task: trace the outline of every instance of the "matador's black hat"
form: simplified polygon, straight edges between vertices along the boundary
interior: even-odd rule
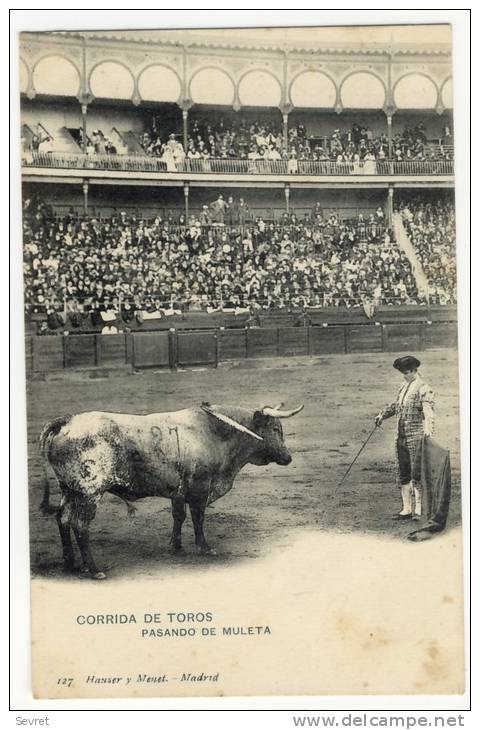
[[[408,355],[396,359],[393,364],[393,367],[403,373],[403,372],[414,369],[418,368],[421,364],[419,360],[413,356]]]

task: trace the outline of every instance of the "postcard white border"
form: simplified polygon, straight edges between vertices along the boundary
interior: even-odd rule
[[[96,10],[29,10],[15,9],[11,17],[11,92],[12,120],[10,181],[11,191],[11,298],[12,486],[12,554],[14,561],[12,576],[12,697],[15,714],[28,710],[39,716],[48,711],[49,716],[60,718],[64,710],[240,710],[285,710],[278,715],[270,712],[272,727],[292,726],[290,710],[297,712],[343,710],[408,710],[413,713],[422,710],[465,710],[468,706],[468,695],[432,697],[418,696],[221,698],[217,699],[87,700],[56,701],[32,700],[30,688],[30,620],[29,609],[28,528],[26,456],[25,377],[23,333],[23,294],[21,284],[21,221],[19,147],[16,143],[16,130],[19,125],[16,34],[22,30],[67,29],[89,28],[94,29],[176,27],[259,27],[273,25],[353,25],[450,22],[453,26],[456,157],[457,238],[459,286],[461,293],[459,304],[459,336],[462,457],[462,482],[466,493],[469,482],[469,275],[469,48],[468,12],[448,9],[291,10],[276,9],[264,10],[131,10],[119,8]],[[223,711],[196,716],[195,726],[212,728],[224,724]],[[65,721],[73,728],[89,721],[88,716],[69,713]],[[109,721],[125,727],[133,720],[130,712],[108,717]],[[464,493],[463,505],[465,544],[468,548],[469,503]],[[468,604],[469,556],[465,551],[466,626],[469,626]],[[479,500],[475,493],[472,502],[473,515],[478,514]],[[162,722],[178,722],[178,712],[174,717],[162,716]],[[475,534],[474,554],[478,555],[478,538]],[[475,625],[473,637],[478,646],[478,631]],[[478,615],[478,590],[474,597]],[[5,28],[3,50],[6,56]],[[235,721],[230,715],[228,722],[235,725]],[[241,722],[250,721],[244,716]]]

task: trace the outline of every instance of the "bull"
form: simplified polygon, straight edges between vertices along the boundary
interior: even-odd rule
[[[163,497],[171,500],[173,523],[170,545],[173,553],[182,551],[181,532],[188,504],[193,524],[197,550],[204,555],[216,554],[204,537],[203,523],[206,507],[231,490],[236,476],[245,465],[290,464],[292,458],[284,442],[281,420],[296,415],[303,407],[282,411],[283,403],[273,408],[267,406],[252,413],[244,408],[204,403],[200,406],[173,412],[136,415],[103,412],[89,412],[57,418],[47,424],[40,435],[40,448],[45,461],[47,480],[41,507],[44,514],[55,514],[62,544],[64,571],[75,571],[75,564],[71,530],[75,536],[81,556],[84,571],[96,579],[104,579],[106,574],[97,567],[90,545],[89,529],[103,495],[108,492],[123,500],[130,511],[135,510],[131,502],[148,497]],[[50,478],[56,477],[61,493],[60,505],[55,506],[50,503]]]

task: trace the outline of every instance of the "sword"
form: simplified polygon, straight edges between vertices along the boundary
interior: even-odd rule
[[[340,483],[338,484],[337,489],[341,486],[350,472],[354,464],[376,430],[376,429],[380,427],[376,423],[371,432],[361,447],[353,460],[344,475]]]

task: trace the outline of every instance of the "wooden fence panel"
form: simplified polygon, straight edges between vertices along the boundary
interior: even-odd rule
[[[64,338],[65,346],[65,365],[67,368],[86,367],[93,367],[97,364],[96,347],[96,335],[81,335],[67,336]]]
[[[256,328],[247,330],[247,358],[263,358],[274,357],[278,355],[278,345],[279,337],[277,328]]]
[[[311,355],[317,355],[345,352],[345,336],[344,327],[338,326],[336,327],[312,327],[310,333],[310,339]]]
[[[157,332],[155,333],[136,333],[132,335],[133,347],[133,364],[135,368],[152,367],[162,367],[169,366],[169,332]]]
[[[422,328],[425,326],[421,324],[413,324],[406,323],[402,324],[388,324],[384,326],[386,333],[386,350],[391,352],[410,351],[419,351],[423,349],[423,345]]]
[[[441,323],[433,323],[425,326],[424,335],[425,348],[430,349],[450,347],[456,347],[458,335],[456,322],[445,322]]]
[[[217,364],[217,340],[215,332],[179,332],[177,338],[177,362],[179,366],[188,365]]]
[[[347,328],[347,350],[350,352],[378,352],[382,351],[382,327],[374,325],[351,326]]]
[[[245,359],[247,355],[247,345],[246,347],[247,338],[246,329],[237,330],[235,329],[230,330],[223,330],[218,333],[219,339],[219,360],[230,360]]]
[[[308,328],[304,327],[290,327],[284,328],[282,327],[279,331],[279,350],[278,354],[281,356],[299,356],[308,354]]]
[[[59,370],[63,369],[64,365],[63,336],[47,335],[45,336],[34,336],[32,342],[32,363],[34,372],[45,372]]]
[[[97,355],[98,365],[103,366],[118,366],[127,364],[126,349],[126,334],[117,334],[115,335],[97,335]]]

